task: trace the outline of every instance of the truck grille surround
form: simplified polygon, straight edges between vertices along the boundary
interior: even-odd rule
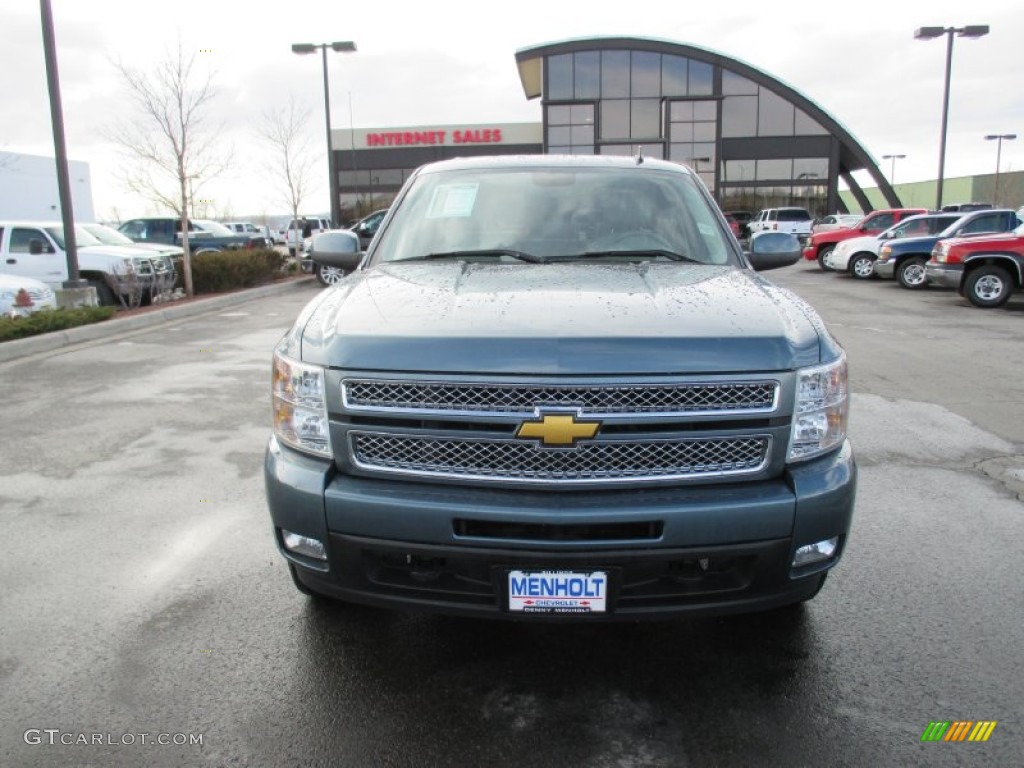
[[[424,480],[435,479],[539,485],[558,485],[661,482],[757,474],[768,466],[780,427],[788,432],[788,423],[779,422],[781,384],[778,380],[677,382],[668,384],[557,384],[449,382],[347,378],[341,382],[341,408],[346,462],[358,471]],[[585,422],[599,422],[602,428],[594,438],[578,440],[569,445],[547,445],[541,440],[515,437],[520,424],[550,415],[567,415]]]

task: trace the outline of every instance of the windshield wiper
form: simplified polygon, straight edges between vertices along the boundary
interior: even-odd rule
[[[511,249],[485,249],[477,250],[469,249],[465,250],[442,252],[436,252],[398,261],[410,261],[444,259],[454,259],[472,257],[493,257],[507,256],[522,261],[532,263],[547,263],[547,258]]]
[[[705,263],[695,259],[672,251],[661,249],[639,249],[635,250],[595,251],[586,252],[573,258],[594,258],[617,257],[637,257],[648,256],[661,257],[673,261],[700,264]]]

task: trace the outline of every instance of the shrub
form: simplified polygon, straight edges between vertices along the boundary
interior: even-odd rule
[[[115,312],[114,307],[99,307],[64,308],[53,310],[42,310],[26,317],[12,318],[4,317],[0,318],[0,342],[99,322],[109,319]]]
[[[191,261],[194,292],[198,294],[220,292],[252,287],[274,281],[284,276],[283,270],[285,257],[274,249],[254,249],[250,250],[235,250],[197,254],[192,256]],[[178,287],[183,287],[183,279],[179,265]]]

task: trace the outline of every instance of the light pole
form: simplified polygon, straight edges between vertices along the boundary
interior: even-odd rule
[[[895,187],[894,177],[896,160],[906,158],[906,154],[886,154],[882,156],[884,161],[887,159],[891,161],[890,186]]]
[[[331,128],[327,48],[339,52],[351,53],[356,51],[356,44],[351,41],[342,41],[329,43],[313,44],[304,43],[291,45],[293,53],[300,54],[307,54],[314,53],[318,48],[322,53],[326,130],[328,160],[331,221],[331,226],[339,226],[341,218],[340,203],[338,187],[338,181],[331,141]]]
[[[937,186],[936,210],[941,210],[943,187],[949,99],[953,39],[954,35],[969,38],[978,38],[988,34],[990,30],[989,25],[969,25],[962,27],[943,27],[937,26],[921,27],[914,31],[914,39],[927,40],[946,35],[947,41],[944,87],[944,93],[940,134],[940,150]]]
[[[998,206],[999,190],[999,181],[1001,158],[1001,145],[1004,140],[1014,140],[1017,138],[1016,134],[992,134],[984,136],[985,140],[990,141],[994,140],[997,141],[997,154],[995,178],[995,190],[993,204]]]

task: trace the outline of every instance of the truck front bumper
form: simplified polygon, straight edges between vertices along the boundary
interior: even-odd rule
[[[893,279],[895,275],[896,261],[892,260],[883,261],[879,259],[875,261],[874,271],[875,275],[883,279]]]
[[[951,265],[930,261],[926,263],[925,270],[927,284],[940,287],[959,289],[963,275],[963,264],[957,264]]]
[[[388,607],[487,617],[566,620],[566,615],[509,613],[508,572],[605,572],[609,587],[606,613],[571,614],[573,620],[605,620],[716,614],[761,610],[798,602],[815,594],[826,571],[839,561],[849,532],[855,495],[856,465],[848,442],[834,454],[790,468],[783,478],[760,482],[611,491],[545,492],[377,480],[337,474],[333,464],[299,454],[271,439],[264,462],[267,494],[277,547],[295,569],[296,576],[309,590],[345,600]],[[832,538],[839,540],[830,558],[794,568],[796,549]],[[284,531],[321,541],[326,551],[325,559],[313,559],[284,548]]]

